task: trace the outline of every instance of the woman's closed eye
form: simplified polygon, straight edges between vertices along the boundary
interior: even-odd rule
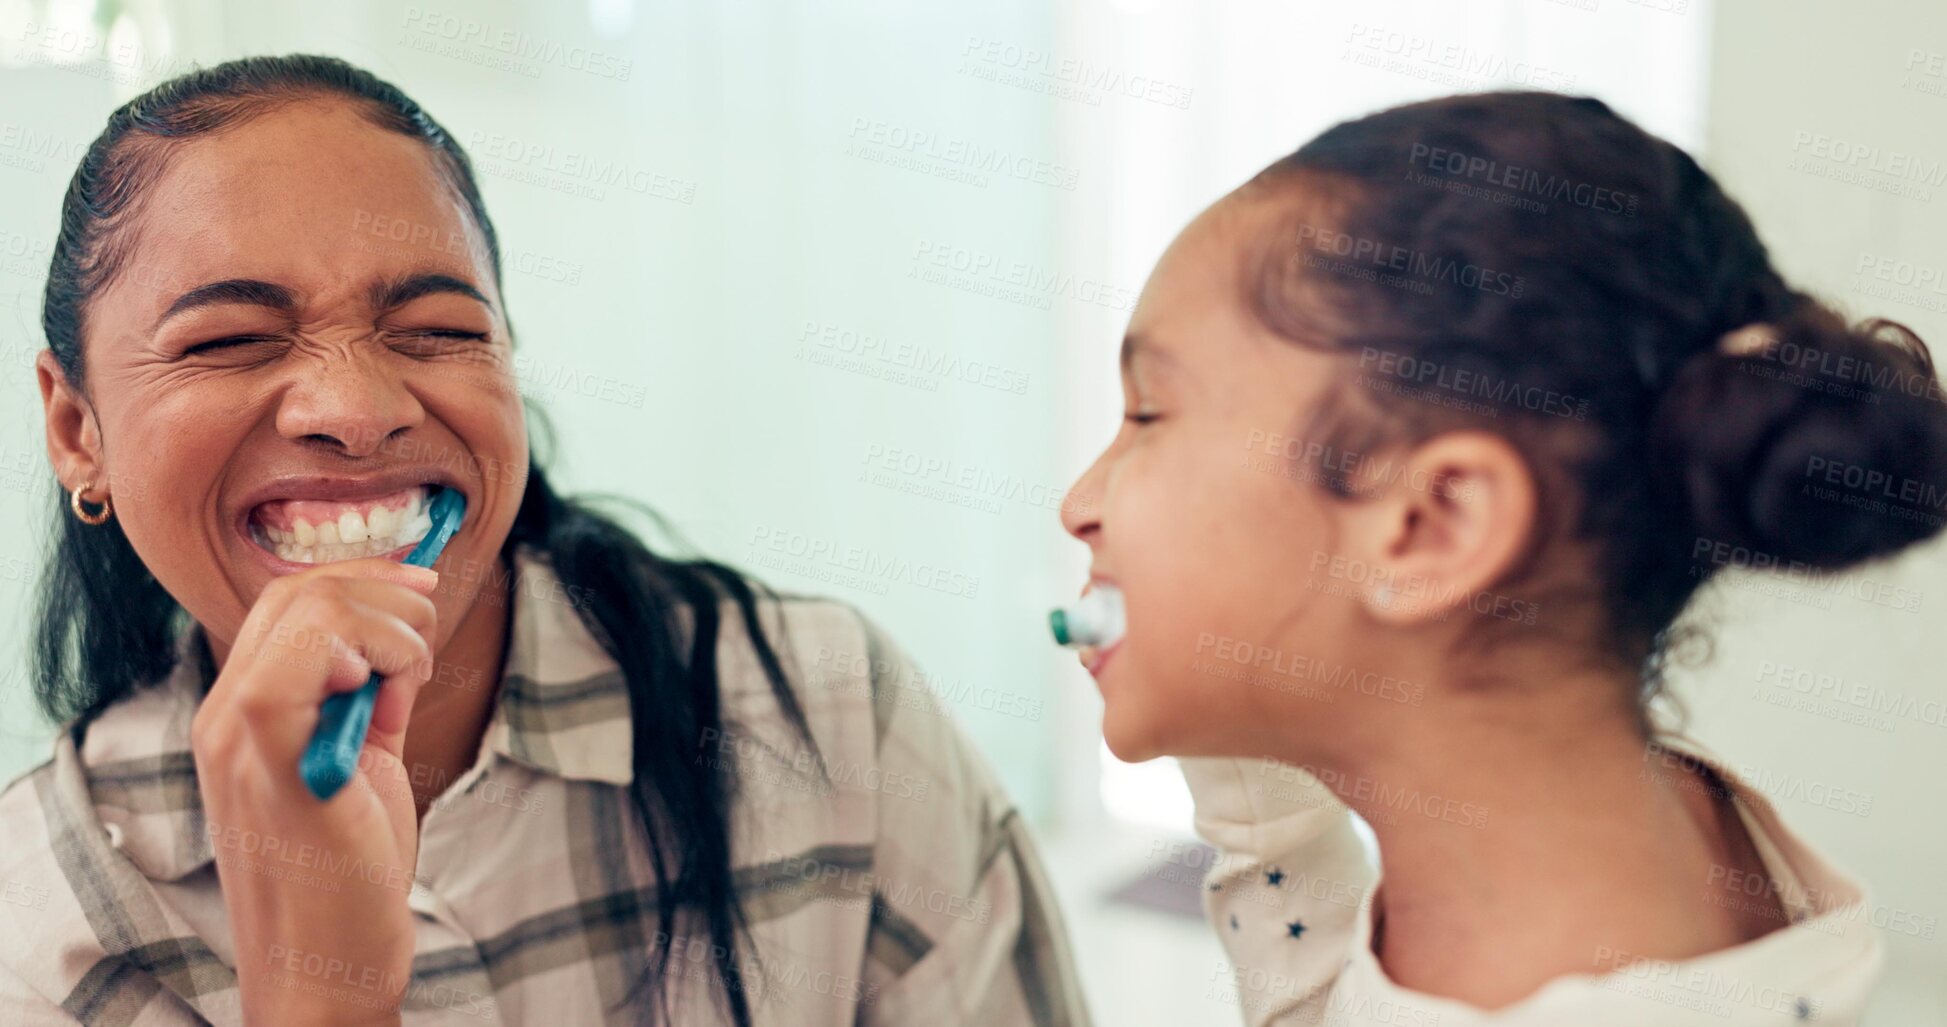
[[[188,347],[181,353],[185,357],[211,351],[261,343],[281,341],[280,337],[272,335],[247,334],[220,337]]]
[[[1145,410],[1133,410],[1124,412],[1124,420],[1139,426],[1148,425],[1158,420],[1163,416],[1160,412]]]
[[[268,334],[238,334],[224,336],[193,345],[183,350],[182,355],[186,357],[214,351],[266,343],[280,343],[286,340],[281,336]],[[444,341],[452,340],[484,342],[490,338],[490,333],[468,329],[429,327],[399,330],[392,334],[412,339],[420,339]]]
[[[485,332],[462,329],[436,328],[404,330],[401,334],[425,337],[465,339],[477,341],[486,341],[490,336]]]
[[[418,343],[422,348],[436,350],[447,350],[470,343],[487,343],[491,337],[489,332],[453,327],[428,327],[401,328],[390,330],[387,334],[394,339],[410,343]]]
[[[384,339],[395,351],[407,356],[420,359],[443,358],[481,352],[482,348],[490,343],[492,337],[489,332],[465,328],[446,326],[387,327],[384,331]]]

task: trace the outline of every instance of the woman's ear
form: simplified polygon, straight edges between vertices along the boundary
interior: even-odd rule
[[[64,490],[92,481],[103,487],[101,441],[97,419],[85,396],[71,385],[51,350],[43,348],[36,357],[37,378],[43,399],[48,455]]]
[[[1491,432],[1468,430],[1435,435],[1376,472],[1381,476],[1369,500],[1349,505],[1343,535],[1351,557],[1374,569],[1365,586],[1365,603],[1376,620],[1403,625],[1444,618],[1453,611],[1471,609],[1487,612],[1511,602],[1493,591],[1520,559],[1537,524],[1538,486],[1526,460],[1507,439]]]

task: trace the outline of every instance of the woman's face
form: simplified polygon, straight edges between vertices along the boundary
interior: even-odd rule
[[[451,637],[495,563],[524,490],[528,447],[504,312],[482,236],[424,144],[373,125],[344,103],[296,103],[215,134],[169,143],[162,171],[110,240],[127,254],[119,273],[82,311],[86,397],[68,388],[48,353],[40,364],[52,459],[68,486],[90,479],[111,492],[116,518],[143,562],[227,652],[251,606],[271,578],[335,559],[403,552],[413,536],[407,514],[433,484],[457,488],[467,497],[466,521],[441,558],[440,643]]]

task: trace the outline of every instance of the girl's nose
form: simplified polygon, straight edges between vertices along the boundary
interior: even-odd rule
[[[1104,459],[1100,457],[1075,481],[1064,498],[1060,512],[1064,530],[1079,540],[1092,544],[1101,527],[1100,485],[1103,473]]]

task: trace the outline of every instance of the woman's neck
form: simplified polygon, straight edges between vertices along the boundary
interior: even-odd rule
[[[1686,770],[1646,753],[1647,742],[1629,682],[1590,676],[1551,679],[1545,688],[1435,690],[1421,716],[1389,725],[1385,743],[1332,765],[1334,790],[1370,822],[1380,845],[1383,881],[1375,900],[1375,950],[1390,977],[1402,986],[1496,1008],[1523,998],[1554,977],[1569,973],[1604,974],[1634,958],[1681,960],[1756,936],[1709,896],[1731,869],[1755,870],[1727,832],[1717,807]],[[1617,696],[1614,704],[1592,702],[1591,696]]]
[[[510,638],[516,592],[505,554],[496,559],[494,571],[480,586],[457,630],[436,656],[434,675],[422,688],[415,701],[404,744],[404,768],[413,791],[416,809],[421,820],[434,799],[474,764],[491,718]]]

